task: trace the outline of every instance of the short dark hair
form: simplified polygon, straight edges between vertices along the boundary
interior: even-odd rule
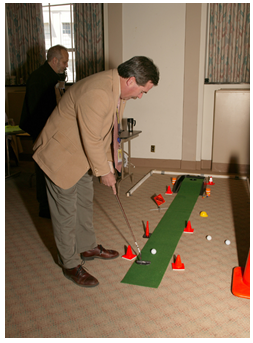
[[[120,76],[123,78],[135,77],[137,85],[141,86],[145,86],[148,81],[150,81],[155,85],[157,85],[159,80],[159,70],[154,64],[152,60],[146,57],[142,56],[135,56],[129,60],[119,65],[117,69]]]
[[[62,57],[62,50],[68,51],[67,50],[64,46],[60,45],[56,45],[52,47],[48,50],[47,57],[47,61],[50,62],[55,56],[59,61]]]

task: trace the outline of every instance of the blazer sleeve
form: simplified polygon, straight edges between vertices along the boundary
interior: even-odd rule
[[[108,174],[111,171],[108,163],[108,152],[110,148],[111,141],[112,121],[111,119],[113,115],[113,102],[109,94],[102,90],[94,90],[85,93],[85,97],[81,98],[76,105],[77,106],[76,110],[81,139],[87,158],[94,175],[99,176]]]

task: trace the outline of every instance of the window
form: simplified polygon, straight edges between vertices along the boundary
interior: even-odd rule
[[[62,23],[62,38],[63,46],[68,47],[70,44],[71,46],[71,32],[75,31],[74,30],[73,24],[72,23],[72,28],[70,23]]]
[[[49,48],[55,45],[60,44],[67,48],[69,55],[69,59],[67,71],[68,77],[68,82],[75,82],[76,79],[75,74],[75,59],[74,36],[74,31],[73,8],[73,4],[69,3],[55,3],[42,3],[43,10],[44,30],[45,35],[45,39],[46,53]]]
[[[62,23],[62,30],[63,34],[69,35],[70,37],[71,32],[70,23]]]

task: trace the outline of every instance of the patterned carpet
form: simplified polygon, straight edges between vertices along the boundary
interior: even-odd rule
[[[19,167],[12,166],[12,171],[21,170],[20,174],[5,181],[5,310],[5,338],[12,338],[250,338],[250,301],[233,295],[231,289],[233,267],[240,266],[244,267],[248,256],[250,240],[250,199],[247,182],[242,180],[217,178],[213,175],[214,186],[211,186],[211,197],[205,198],[199,197],[190,218],[194,231],[193,235],[183,234],[175,250],[185,265],[185,271],[181,272],[172,271],[171,262],[158,289],[148,288],[120,283],[132,263],[121,258],[109,261],[96,260],[85,262],[85,268],[100,281],[99,286],[92,289],[80,288],[64,277],[61,269],[56,263],[56,249],[50,220],[38,217],[38,205],[36,201],[34,167],[33,162],[20,162]],[[125,193],[150,170],[135,167],[133,183],[129,178],[121,183],[120,198],[140,248],[147,242],[143,237],[145,226],[148,220],[151,234],[176,195],[165,195],[167,186],[171,186],[171,176],[154,174],[139,187],[129,198]],[[129,244],[136,250],[133,239],[111,190],[104,186],[94,179],[95,196],[94,203],[94,224],[98,242],[109,248],[118,250],[121,257]],[[162,193],[166,201],[159,212],[152,196]],[[198,214],[205,210],[209,217],[203,218]],[[225,239],[232,241],[229,247],[223,243]],[[213,236],[211,242],[206,239],[207,235]]]

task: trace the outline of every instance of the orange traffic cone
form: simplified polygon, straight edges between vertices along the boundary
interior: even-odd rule
[[[178,255],[174,264],[173,262],[172,265],[173,270],[185,270],[185,269],[184,265],[181,261],[180,255]]]
[[[169,185],[165,194],[168,195],[170,195],[174,193],[171,191],[171,187]]]
[[[191,224],[190,220],[189,222],[188,220],[186,228],[184,230],[185,233],[191,233],[191,235],[194,231],[194,229],[192,229]]]
[[[172,184],[173,186],[176,182],[177,178],[176,177],[172,177]]]
[[[144,236],[143,234],[143,238],[148,238],[152,235],[149,233],[149,223],[147,220],[146,230]]]
[[[250,298],[250,251],[249,251],[247,260],[245,268],[238,267],[234,268],[233,272],[232,293],[236,296],[243,298],[251,299]]]
[[[138,255],[134,255],[132,252],[131,247],[132,246],[128,245],[127,251],[125,255],[122,256],[123,259],[130,260],[130,261],[135,259],[137,256]]]

